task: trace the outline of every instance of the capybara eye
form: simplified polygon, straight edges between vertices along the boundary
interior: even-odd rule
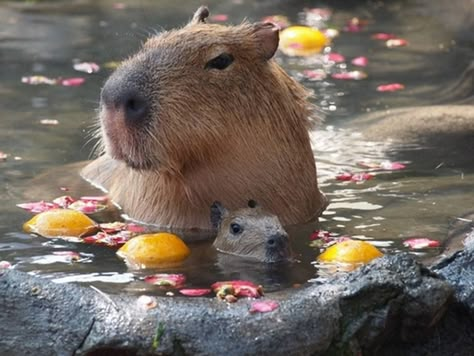
[[[231,64],[233,63],[234,59],[234,57],[230,54],[226,53],[223,53],[218,56],[212,59],[206,64],[205,69],[215,69],[222,70],[226,68]]]
[[[240,225],[236,223],[232,223],[230,226],[230,230],[232,234],[238,234],[242,233],[243,229]]]

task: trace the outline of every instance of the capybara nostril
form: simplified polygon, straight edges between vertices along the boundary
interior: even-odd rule
[[[288,243],[288,238],[286,235],[280,234],[274,234],[270,236],[266,239],[266,244],[268,248],[285,248]]]
[[[129,88],[116,88],[113,83],[108,82],[102,90],[101,97],[102,106],[103,104],[106,109],[112,109],[122,112],[126,122],[126,124],[132,125],[136,125],[144,122],[148,115],[149,111],[149,103],[137,90]]]
[[[148,102],[140,95],[137,93],[131,92],[127,92],[124,96],[119,103],[119,108],[123,108],[125,119],[128,124],[139,124],[145,120],[148,114],[149,108]]]

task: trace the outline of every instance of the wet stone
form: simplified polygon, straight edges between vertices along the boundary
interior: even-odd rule
[[[213,297],[156,297],[156,308],[145,309],[136,304],[137,297],[126,295],[103,295],[92,289],[71,284],[58,284],[14,270],[7,270],[0,277],[0,301],[7,307],[0,317],[0,351],[24,354],[48,355],[62,352],[84,354],[106,350],[144,354],[160,353],[173,354],[178,347],[187,354],[270,354],[274,355],[293,354],[375,354],[379,350],[390,350],[391,345],[398,345],[398,351],[411,350],[408,354],[432,345],[436,336],[433,332],[442,328],[445,340],[453,340],[453,347],[461,347],[456,334],[450,335],[448,326],[455,320],[459,322],[453,330],[461,329],[472,334],[473,326],[472,312],[473,300],[472,279],[464,281],[465,272],[472,273],[473,256],[472,249],[465,249],[431,270],[424,267],[407,254],[385,256],[351,273],[330,279],[324,284],[313,284],[297,289],[289,289],[265,295],[279,304],[279,308],[270,313],[249,314],[250,300],[242,299],[230,305]],[[31,288],[40,286],[43,298],[39,299],[31,295]],[[25,335],[25,324],[29,337],[28,343],[18,342],[20,335]],[[442,347],[443,352],[449,352],[449,344]],[[471,318],[467,317],[466,308],[471,312]],[[442,355],[435,352],[429,355]],[[468,335],[463,340],[470,340]]]

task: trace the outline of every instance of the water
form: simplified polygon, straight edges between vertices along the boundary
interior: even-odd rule
[[[368,78],[361,81],[310,81],[302,77],[301,70],[320,68],[318,61],[295,60],[279,55],[277,59],[287,70],[316,93],[314,101],[326,118],[316,125],[312,135],[321,188],[332,201],[318,224],[290,227],[294,251],[300,262],[290,265],[270,267],[214,255],[206,243],[191,243],[192,257],[181,266],[156,271],[186,273],[189,287],[202,287],[222,279],[249,279],[262,284],[267,291],[296,286],[319,275],[312,262],[320,249],[308,246],[310,233],[319,229],[370,241],[388,253],[407,250],[401,242],[407,237],[422,236],[444,241],[451,223],[466,215],[474,205],[474,198],[470,193],[474,181],[472,161],[464,160],[459,163],[439,162],[421,147],[384,142],[373,143],[362,139],[354,120],[360,114],[389,108],[462,101],[465,97],[445,89],[459,77],[473,55],[472,44],[460,35],[447,14],[446,18],[429,12],[414,1],[392,1],[386,5],[380,2],[359,6],[344,2],[337,3],[331,23],[338,28],[355,15],[369,21],[368,27],[359,33],[342,33],[334,42],[332,49],[350,58],[362,55],[369,57]],[[0,195],[3,203],[0,207],[0,260],[10,261],[18,269],[45,276],[59,282],[73,281],[86,285],[92,284],[108,292],[165,293],[144,283],[140,278],[155,271],[130,272],[112,249],[31,236],[22,232],[22,224],[31,216],[14,206],[33,197],[23,195],[31,186],[31,180],[41,172],[90,158],[93,143],[88,142],[87,133],[94,122],[100,87],[111,71],[106,69],[92,75],[75,72],[71,67],[74,60],[93,61],[101,64],[122,59],[138,49],[141,41],[156,30],[184,24],[199,5],[199,1],[145,1],[125,3],[125,10],[111,1],[57,1],[49,3],[14,2],[0,4],[0,61],[2,80],[0,84],[0,150],[9,154],[8,160],[0,163]],[[286,14],[295,22],[309,2],[207,1],[213,13],[228,13],[230,22],[238,23],[245,17],[252,21],[272,14]],[[341,171],[360,171],[357,161],[385,161],[401,154],[407,170],[378,173],[374,179],[361,183],[340,182],[334,179]],[[21,76],[42,75],[49,77],[86,77],[86,83],[80,87],[30,86],[21,83]],[[368,35],[377,32],[395,33],[410,41],[410,46],[402,49],[387,49]],[[58,181],[66,179],[75,170],[59,168],[57,181],[39,189],[46,197],[63,195]],[[375,86],[390,82],[403,82],[408,89],[395,93],[376,93]],[[62,263],[53,251],[76,250],[82,259],[76,263]],[[420,258],[428,258],[440,253],[439,248],[417,253]],[[58,120],[58,125],[41,125],[41,119]]]

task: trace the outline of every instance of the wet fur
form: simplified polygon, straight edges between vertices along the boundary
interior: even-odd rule
[[[120,119],[124,113],[116,112],[114,118],[106,117],[111,113],[101,112],[102,156],[91,163],[82,172],[83,177],[107,190],[111,198],[121,206],[129,216],[142,221],[168,227],[210,229],[208,207],[217,199],[232,210],[244,205],[249,198],[255,198],[272,213],[278,215],[284,224],[294,224],[316,219],[326,206],[326,199],[317,188],[316,169],[308,133],[308,119],[312,113],[307,98],[309,93],[290,77],[272,60],[267,60],[257,25],[247,23],[237,26],[208,25],[197,21],[181,29],[162,33],[149,39],[138,54],[125,61],[113,76],[125,85],[135,85],[152,100],[151,119],[143,129],[128,128]],[[205,63],[223,51],[230,51],[236,58],[233,67],[222,71],[203,71]]]

